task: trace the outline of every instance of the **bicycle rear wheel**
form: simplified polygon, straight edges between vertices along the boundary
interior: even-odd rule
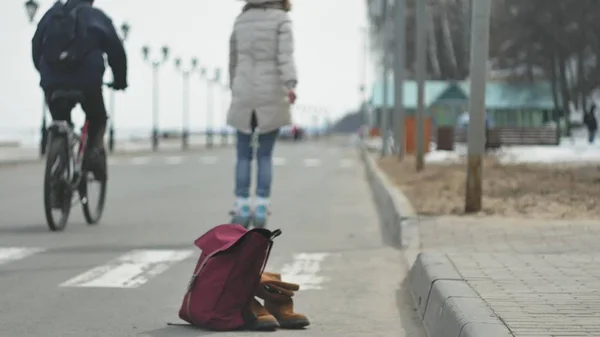
[[[102,216],[104,208],[106,195],[107,181],[102,181],[90,179],[90,172],[84,169],[82,179],[80,183],[80,197],[82,201],[82,205],[84,217],[86,221],[89,225],[93,225],[97,224],[100,220]],[[96,202],[90,201],[89,194],[88,183],[96,181],[99,185],[99,189]]]
[[[47,224],[51,231],[63,231],[66,226],[70,214],[72,198],[72,191],[65,178],[68,176],[69,162],[67,140],[65,137],[57,137],[52,139],[50,144],[46,162],[44,181],[44,205]],[[60,210],[60,217],[55,220],[53,211]]]

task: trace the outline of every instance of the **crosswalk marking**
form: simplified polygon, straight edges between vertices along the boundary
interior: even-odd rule
[[[287,161],[286,158],[278,157],[273,157],[273,165],[276,166],[283,166],[285,165]]]
[[[153,163],[159,165],[177,165],[195,162],[206,165],[213,165],[218,163],[222,158],[215,156],[205,156],[193,158],[182,156],[154,157],[147,156],[127,158],[109,158],[109,165],[144,165]],[[336,165],[343,169],[351,168],[356,166],[356,160],[352,159],[334,159],[306,158],[290,159],[283,157],[273,157],[273,165],[277,167],[292,166],[296,166],[301,165],[305,167],[315,168],[330,165]],[[228,157],[226,161],[229,165],[235,163],[235,158]]]
[[[184,159],[180,156],[174,156],[170,157],[167,157],[166,159],[166,163],[170,165],[175,165],[180,164],[183,160]]]
[[[76,275],[57,285],[63,288],[108,288],[135,289],[147,283],[155,277],[163,273],[176,264],[193,256],[196,250],[137,249],[130,251],[107,262],[93,267]],[[292,255],[292,262],[282,263],[290,260],[284,256],[273,256],[269,264],[276,262],[273,268],[267,268],[267,270],[281,273],[284,280],[290,282],[299,284],[302,290],[321,290],[329,279],[322,275],[324,261],[334,256],[329,253],[300,253]],[[45,252],[50,249],[35,247],[0,247],[0,265],[12,263],[32,256],[38,253]]]
[[[354,166],[355,162],[354,160],[350,159],[344,159],[340,161],[340,167],[345,168],[349,168]]]
[[[200,162],[204,164],[213,164],[217,163],[218,159],[216,156],[205,156],[200,158]]]
[[[156,276],[167,270],[170,266],[187,258],[193,254],[193,250],[135,250],[105,264],[92,269],[69,280],[61,284],[62,287],[87,287],[110,288],[136,288],[148,282],[151,277]]]
[[[45,250],[40,248],[16,247],[9,247],[7,248],[0,248],[0,265],[9,263],[13,261],[20,260]]]
[[[308,158],[304,160],[304,165],[308,167],[316,167],[321,165],[321,160],[316,158]]]
[[[131,163],[134,165],[141,165],[146,164],[150,162],[150,158],[148,157],[135,157],[131,159]]]
[[[323,276],[318,275],[321,269],[321,264],[329,254],[327,253],[301,253],[294,255],[294,261],[290,264],[285,264],[282,269],[282,279],[288,282],[300,284],[300,290],[315,290],[322,289],[322,284],[325,280]]]

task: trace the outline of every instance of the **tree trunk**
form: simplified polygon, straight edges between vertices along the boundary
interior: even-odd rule
[[[455,78],[459,79],[460,73],[454,45],[452,36],[450,28],[450,25],[447,13],[448,8],[442,8],[441,14],[442,16],[442,24],[443,38],[445,45],[450,61],[450,63],[454,68],[452,73],[454,74]]]
[[[560,89],[562,97],[562,102],[563,116],[565,123],[565,134],[567,137],[571,137],[570,107],[570,98],[569,87],[567,82],[567,78],[566,74],[568,70],[568,66],[566,58],[561,50],[559,51],[558,62],[559,67],[558,67],[560,83]]]
[[[428,28],[428,34],[429,50],[430,60],[434,77],[435,79],[440,79],[441,73],[438,50],[437,49],[437,40],[436,36],[435,23],[439,20],[433,20],[437,18],[435,14],[435,9],[433,5],[429,5],[429,14],[428,19],[429,23]]]
[[[551,63],[550,76],[553,99],[554,107],[557,111],[560,109],[559,102],[559,96],[558,89],[559,89],[557,72],[558,62],[557,57],[555,54],[552,56]],[[558,122],[558,119],[555,120]]]
[[[561,133],[559,110],[560,110],[558,94],[558,86],[557,65],[558,61],[557,58],[556,53],[553,53],[551,60],[551,68],[550,72],[552,93],[554,106],[554,110],[552,114],[552,118],[555,123],[556,127],[556,137],[557,143],[560,143],[561,136],[562,132]]]

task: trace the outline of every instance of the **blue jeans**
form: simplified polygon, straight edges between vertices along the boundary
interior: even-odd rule
[[[597,131],[589,131],[588,136],[588,140],[590,144],[593,144],[595,140],[596,132]]]
[[[256,196],[264,198],[270,198],[272,179],[272,156],[275,143],[279,133],[279,129],[268,133],[259,135],[259,145],[256,154],[257,165],[258,167],[257,173]],[[252,175],[252,162],[253,158],[252,135],[242,133],[237,131],[237,143],[236,148],[237,154],[237,158],[235,174],[235,196],[241,198],[249,198]]]

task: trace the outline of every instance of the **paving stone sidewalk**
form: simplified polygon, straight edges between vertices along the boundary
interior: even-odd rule
[[[439,218],[421,218],[420,223],[420,234],[422,251],[445,252],[460,274],[483,299],[516,337],[571,336],[600,336],[600,221],[544,221],[492,218],[443,217]]]

